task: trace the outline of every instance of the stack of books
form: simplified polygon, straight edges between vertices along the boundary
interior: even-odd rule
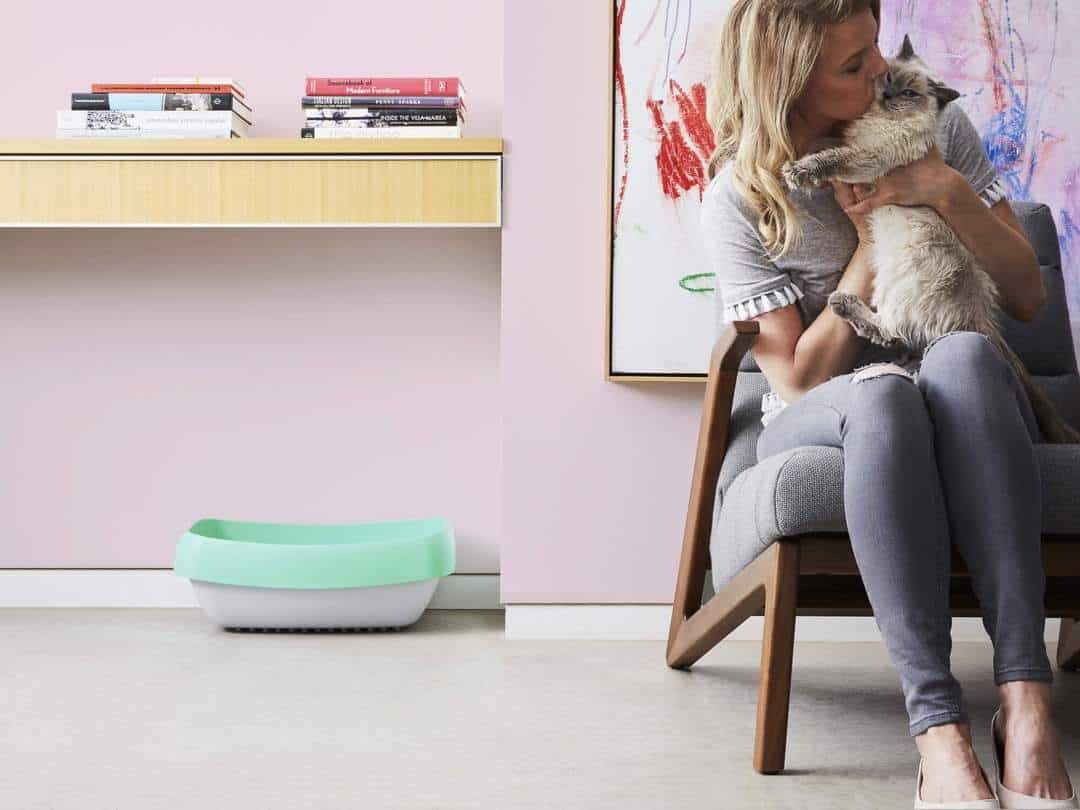
[[[170,138],[231,138],[248,136],[253,125],[253,110],[246,99],[243,87],[231,77],[182,76],[178,77],[155,77],[148,83],[93,83],[90,92],[72,92],[70,110],[57,110],[57,138],[97,137]]]
[[[461,138],[464,114],[464,87],[457,77],[422,78],[418,77],[387,78],[383,77],[308,77],[302,102],[305,118],[301,138]]]

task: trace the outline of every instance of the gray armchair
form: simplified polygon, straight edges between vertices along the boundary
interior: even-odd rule
[[[667,649],[667,665],[686,670],[750,616],[761,615],[765,620],[753,763],[757,772],[774,774],[784,768],[795,620],[797,615],[873,615],[848,539],[843,506],[843,454],[838,447],[800,446],[756,462],[756,441],[761,431],[760,402],[768,383],[748,352],[759,330],[756,320],[729,323],[715,345],[711,359]],[[1002,323],[1007,341],[1069,422],[1080,429],[1080,379],[1069,323],[1057,233],[1052,214],[1046,205],[1013,201],[1012,206],[1039,257],[1047,299],[1035,320],[1023,324],[1002,313]],[[1062,617],[1056,660],[1063,670],[1080,667],[1080,445],[1036,445],[1043,483],[1043,558],[1047,581],[1045,605],[1047,617]],[[951,611],[954,616],[981,616],[965,564],[953,546],[951,573]],[[705,576],[709,571],[715,593],[703,606]]]

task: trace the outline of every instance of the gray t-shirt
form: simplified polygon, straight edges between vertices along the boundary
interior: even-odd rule
[[[803,234],[799,245],[775,261],[768,257],[757,230],[759,216],[732,184],[732,163],[728,163],[716,174],[704,192],[700,219],[706,252],[715,273],[716,337],[728,321],[749,319],[792,303],[798,306],[805,329],[822,312],[829,294],[835,289],[858,244],[856,229],[837,201],[831,185],[807,192],[790,191],[790,199],[798,211]],[[963,174],[988,207],[1007,197],[1007,191],[988,157],[977,130],[961,107],[951,102],[939,117],[939,144],[946,164]],[[787,404],[772,390],[763,397],[762,408],[764,424]]]

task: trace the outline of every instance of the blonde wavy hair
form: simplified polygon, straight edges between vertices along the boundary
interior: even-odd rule
[[[826,26],[844,21],[854,13],[868,7],[880,23],[880,0],[734,0],[723,24],[714,60],[706,85],[706,114],[717,141],[706,171],[709,180],[729,161],[733,161],[733,183],[737,191],[760,213],[758,229],[766,250],[776,258],[796,245],[800,235],[797,213],[778,174],[784,162],[797,157],[788,129],[788,112],[805,88],[824,41]]]

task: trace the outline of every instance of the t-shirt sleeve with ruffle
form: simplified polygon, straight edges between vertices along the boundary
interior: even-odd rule
[[[710,185],[703,199],[700,221],[705,248],[715,279],[714,294],[718,329],[728,322],[748,319],[797,302],[804,294],[788,273],[777,268],[765,252],[752,221],[753,212],[733,199],[737,192],[726,186],[726,178],[718,176]]]
[[[987,206],[992,206],[1007,196],[1007,189],[988,156],[980,135],[965,111],[954,102],[947,105],[942,113],[942,129],[944,136],[943,156],[946,164],[963,174],[972,187]]]

